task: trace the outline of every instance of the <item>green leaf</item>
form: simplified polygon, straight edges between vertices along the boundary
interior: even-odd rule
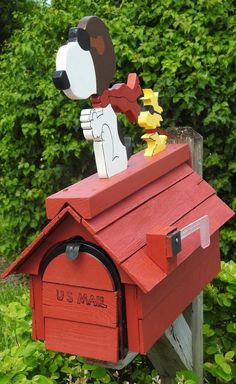
[[[228,361],[232,360],[235,355],[235,352],[233,351],[228,351],[225,355],[225,360]]]
[[[35,375],[32,379],[32,383],[39,384],[54,384],[53,381],[42,375]]]
[[[100,379],[104,378],[106,375],[106,369],[101,367],[96,367],[92,372],[91,374],[91,378]]]
[[[11,380],[7,375],[0,373],[0,384],[7,384],[11,382]]]

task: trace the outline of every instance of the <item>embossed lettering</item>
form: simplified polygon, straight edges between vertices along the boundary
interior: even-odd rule
[[[74,302],[73,301],[73,295],[71,291],[67,291],[66,294],[66,301],[70,303]]]
[[[100,301],[98,306],[103,308],[107,308],[107,306],[104,302],[104,298],[105,297],[101,296],[99,298]]]
[[[76,300],[72,291],[65,291],[57,288],[56,293],[56,298],[59,302],[60,301],[66,300],[66,302],[71,303],[75,302],[75,303],[89,306],[91,305],[95,307],[107,308],[107,306],[104,301],[104,296],[101,296],[89,295],[85,293],[78,292],[77,301]]]
[[[83,294],[79,293],[78,296],[78,298],[77,303],[80,304],[87,304],[87,294]]]
[[[56,294],[57,300],[62,301],[64,298],[64,291],[62,290],[58,290],[58,288]]]

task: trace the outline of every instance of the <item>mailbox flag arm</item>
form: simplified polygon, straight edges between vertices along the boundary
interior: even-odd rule
[[[182,247],[182,240],[196,231],[200,231],[200,242],[202,248],[207,248],[210,244],[209,221],[208,215],[205,215],[188,225],[181,229],[170,227],[160,228],[162,227],[156,227],[151,230],[147,235],[147,251],[148,257],[154,261],[165,273],[168,273],[177,267],[177,254],[181,251]]]
[[[203,249],[207,248],[210,244],[209,224],[209,219],[208,215],[205,215],[180,230],[180,236],[181,240],[182,240],[194,232],[198,230],[200,231],[200,238],[201,246]]]

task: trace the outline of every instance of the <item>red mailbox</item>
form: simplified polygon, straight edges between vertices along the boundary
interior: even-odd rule
[[[47,216],[50,221],[37,238],[4,273],[3,278],[12,273],[30,274],[30,290],[33,319],[33,338],[44,340],[48,349],[84,356],[91,359],[116,363],[130,352],[145,354],[176,318],[193,300],[220,270],[219,238],[218,233],[219,229],[234,213],[216,195],[214,189],[191,169],[188,145],[169,144],[164,152],[152,157],[143,157],[143,151],[131,157],[128,169],[109,179],[99,179],[95,174],[47,198],[46,203]],[[202,248],[198,229],[186,237],[180,235],[184,228],[205,216],[209,219],[210,246]]]

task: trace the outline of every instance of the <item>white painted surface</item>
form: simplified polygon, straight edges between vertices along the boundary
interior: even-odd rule
[[[65,70],[70,83],[70,88],[63,91],[67,97],[73,100],[80,99],[88,99],[91,95],[96,93],[96,77],[94,65],[92,57],[89,51],[85,51],[81,48],[77,42],[68,42],[67,44],[59,48],[56,59],[56,70],[59,71]]]
[[[123,171],[127,168],[127,154],[125,146],[121,142],[118,134],[117,117],[110,104],[104,108],[83,109],[81,112],[80,120],[84,135],[87,140],[93,140],[97,171],[100,178],[108,178]]]

